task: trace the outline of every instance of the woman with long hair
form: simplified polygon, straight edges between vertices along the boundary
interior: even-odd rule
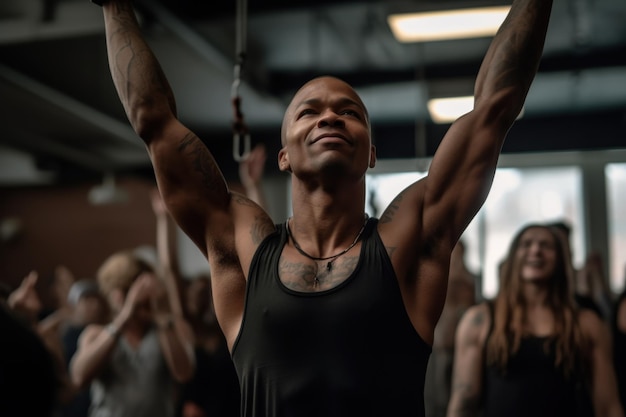
[[[531,224],[522,228],[513,239],[507,257],[500,267],[500,289],[495,299],[470,308],[464,316],[457,330],[452,394],[447,417],[476,415],[481,409],[483,417],[500,416],[624,416],[618,397],[613,369],[610,333],[605,323],[593,312],[578,308],[573,298],[571,261],[563,235],[556,228],[538,224]]]

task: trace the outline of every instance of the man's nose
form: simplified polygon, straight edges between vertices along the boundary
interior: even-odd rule
[[[333,127],[344,127],[344,122],[340,115],[329,109],[321,113],[318,122],[317,126],[320,127],[330,126]]]

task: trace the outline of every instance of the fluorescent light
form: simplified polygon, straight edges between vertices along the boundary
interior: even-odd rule
[[[452,123],[461,116],[473,110],[474,102],[474,96],[463,96],[461,97],[441,98],[431,99],[428,101],[427,106],[432,120],[436,123],[441,124]],[[516,119],[516,120],[520,119],[524,113],[524,109],[523,107]]]
[[[486,7],[445,11],[417,13],[393,14],[388,16],[388,22],[396,39],[401,42],[418,42],[492,36],[496,33],[508,13],[510,6],[500,6],[496,7]]]
[[[473,109],[474,101],[474,96],[465,96],[463,97],[442,98],[434,99],[430,99],[427,104],[429,112],[433,121],[440,124],[449,123],[453,122],[459,117],[467,113]]]

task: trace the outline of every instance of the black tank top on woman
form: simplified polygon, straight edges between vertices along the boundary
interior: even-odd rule
[[[392,265],[376,229],[377,219],[370,219],[364,232],[359,262],[353,274],[337,287],[321,292],[307,293],[290,290],[278,278],[279,257],[288,238],[283,224],[261,244],[252,261],[249,275],[242,328],[233,348],[233,358],[240,381],[242,396],[242,415],[246,417],[326,417],[341,416],[424,417],[423,393],[425,372],[431,349],[416,332],[407,315]]]
[[[554,339],[550,337],[526,336],[521,339],[519,350],[511,356],[505,371],[493,366],[487,366],[484,377],[484,417],[592,417],[593,413],[590,395],[581,366],[568,377],[565,377],[563,370],[555,365]],[[488,302],[492,315],[491,323],[493,323],[493,306]]]

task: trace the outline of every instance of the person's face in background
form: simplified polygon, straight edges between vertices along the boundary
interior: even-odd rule
[[[109,315],[108,307],[104,298],[98,294],[88,294],[79,298],[74,308],[74,317],[75,323],[80,325],[97,324],[103,324],[108,321]]]
[[[524,232],[521,237],[516,252],[517,262],[520,268],[520,276],[523,282],[535,282],[548,281],[552,279],[556,271],[557,253],[557,246],[553,235],[547,228],[537,227],[532,227]]]

